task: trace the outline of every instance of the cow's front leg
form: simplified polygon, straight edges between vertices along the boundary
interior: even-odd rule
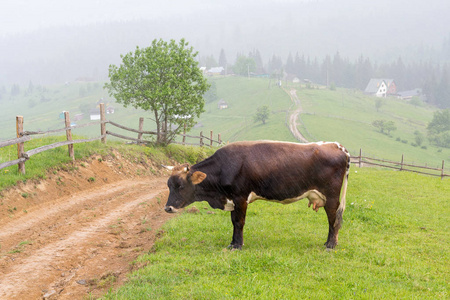
[[[231,218],[233,226],[233,235],[231,245],[230,243],[229,248],[234,249],[242,249],[243,243],[243,229],[245,224],[245,220],[247,207],[247,202],[245,198],[241,198],[243,199],[234,200],[234,205],[235,205],[234,209],[231,213]]]
[[[326,248],[329,249],[333,249],[337,246],[338,242],[338,236],[339,228],[335,228],[334,225],[336,218],[336,214],[337,208],[339,204],[338,200],[333,199],[333,200],[329,199],[332,201],[327,201],[327,202],[325,206],[325,210],[327,214],[329,226],[329,231],[327,240],[325,244]]]

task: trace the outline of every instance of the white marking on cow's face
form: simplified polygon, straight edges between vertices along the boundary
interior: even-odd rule
[[[310,190],[297,197],[281,200],[273,200],[262,197],[253,192],[250,193],[247,199],[247,203],[249,204],[257,200],[261,200],[275,202],[283,204],[290,204],[298,201],[305,198],[308,198],[309,202],[308,208],[312,203],[313,205],[313,209],[317,211],[320,207],[324,207],[326,202],[326,198],[325,195],[314,189],[315,190]]]
[[[227,203],[225,205],[223,210],[226,211],[234,211],[234,209],[235,205],[233,201],[229,199],[225,199],[227,200]]]

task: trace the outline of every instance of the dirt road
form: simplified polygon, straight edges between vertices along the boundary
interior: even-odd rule
[[[296,94],[296,90],[292,89],[289,93],[291,97],[291,99],[296,107],[294,111],[289,117],[289,127],[291,132],[294,136],[295,138],[301,142],[308,143],[308,141],[301,133],[298,129],[297,124],[298,117],[299,115],[302,111],[300,100],[298,98]]]
[[[154,176],[155,168],[147,161],[131,162],[121,159],[117,153],[113,159],[94,158],[88,162],[80,163],[70,170],[51,173],[50,178],[39,182],[28,182],[8,191],[4,191],[0,198],[0,299],[85,299],[87,295],[100,296],[110,288],[122,284],[133,267],[131,263],[139,255],[149,251],[152,247],[157,236],[161,234],[160,227],[171,216],[162,210],[167,198],[166,175]]]

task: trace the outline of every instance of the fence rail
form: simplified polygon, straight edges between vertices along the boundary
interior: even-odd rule
[[[96,122],[91,122],[86,124],[70,126],[69,112],[64,112],[65,120],[65,127],[58,129],[46,131],[23,131],[23,117],[19,116],[16,117],[17,138],[4,141],[0,141],[0,148],[16,144],[18,145],[18,158],[14,160],[0,163],[0,169],[15,165],[19,165],[19,172],[25,174],[25,163],[33,155],[55,148],[63,146],[68,146],[69,156],[74,160],[74,155],[73,144],[91,142],[97,140],[101,140],[104,144],[108,135],[131,141],[138,144],[151,143],[143,139],[143,135],[157,135],[157,132],[143,130],[144,118],[139,118],[139,129],[135,129],[110,121],[106,120],[104,103],[100,105],[100,112],[101,120]],[[395,169],[401,171],[408,171],[433,176],[438,176],[442,179],[450,176],[450,174],[445,174],[444,163],[443,159],[441,168],[435,168],[405,163],[403,154],[400,162],[374,158],[362,155],[362,150],[360,149],[359,156],[351,156],[351,163],[356,164],[360,167],[371,165]],[[24,152],[24,144],[32,139],[32,135],[55,133],[65,131],[67,140],[39,147]],[[209,137],[200,132],[200,136],[187,135],[185,126],[183,134],[177,134],[182,138],[181,141],[173,141],[173,143],[185,145],[213,146],[215,142],[219,147],[222,143],[220,133],[217,140],[213,140],[213,132],[211,131]],[[101,135],[98,137],[86,139],[73,140],[71,132],[73,129],[97,125],[97,127],[100,123]],[[105,130],[107,124],[111,125],[124,130],[138,134],[137,137],[131,137]],[[199,139],[199,143],[190,142],[186,142],[186,138]],[[435,174],[430,172],[435,170]]]
[[[413,172],[426,175],[442,177],[440,178],[450,177],[450,174],[445,174],[445,162],[446,161],[442,160],[442,168],[435,168],[427,166],[423,166],[405,163],[404,160],[404,155],[402,155],[400,162],[382,159],[368,157],[362,155],[362,149],[360,149],[359,156],[351,156],[351,163],[356,164],[360,167],[368,165],[383,167],[394,169],[401,171]],[[432,173],[429,171],[435,171],[438,173]]]
[[[150,142],[143,139],[143,134],[152,135],[157,135],[157,132],[151,131],[143,131],[144,118],[139,118],[139,128],[138,130],[124,126],[115,122],[106,120],[105,115],[105,108],[103,103],[100,103],[100,114],[101,120],[96,122],[92,122],[80,125],[71,126],[69,113],[64,111],[65,123],[65,127],[63,128],[46,131],[23,131],[23,116],[16,116],[17,138],[4,141],[0,141],[0,148],[16,144],[18,145],[18,159],[0,163],[0,169],[15,165],[19,165],[19,172],[25,175],[25,163],[31,156],[48,150],[63,146],[68,146],[69,156],[74,160],[74,154],[73,145],[79,143],[84,143],[99,140],[106,144],[107,135],[129,140],[135,143],[141,144]],[[33,139],[31,135],[48,134],[55,133],[65,131],[67,140],[43,146],[26,151],[24,149],[24,143]],[[176,142],[176,144],[205,146],[204,139],[210,141],[209,146],[218,145],[222,144],[219,133],[218,140],[214,140],[212,130],[210,138],[206,137],[200,131],[200,136],[187,135],[185,126],[183,134],[177,134],[182,137],[182,142]],[[89,126],[100,125],[101,135],[94,138],[73,140],[71,130]],[[127,136],[119,134],[106,130],[106,124],[112,125],[124,130],[138,134],[137,138]],[[199,139],[199,143],[186,143],[186,137]]]

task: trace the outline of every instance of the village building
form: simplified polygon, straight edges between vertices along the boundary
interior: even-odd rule
[[[394,95],[397,93],[397,89],[395,83],[393,79],[377,79],[375,78],[370,80],[364,92],[365,94],[372,95],[378,97],[385,97],[390,95]]]
[[[220,110],[229,108],[228,107],[228,103],[222,99],[220,101],[219,99],[218,105],[218,109]]]
[[[100,118],[100,113],[99,109],[91,109],[90,112],[90,120],[100,120],[101,116]]]
[[[225,68],[223,67],[213,67],[206,71],[206,73],[208,76],[212,76],[223,75],[225,70]]]
[[[418,97],[422,99],[423,100],[424,95],[423,97],[422,89],[418,88],[415,89],[406,91],[399,92],[397,93],[397,97],[400,99],[409,101],[410,100],[414,97]]]

